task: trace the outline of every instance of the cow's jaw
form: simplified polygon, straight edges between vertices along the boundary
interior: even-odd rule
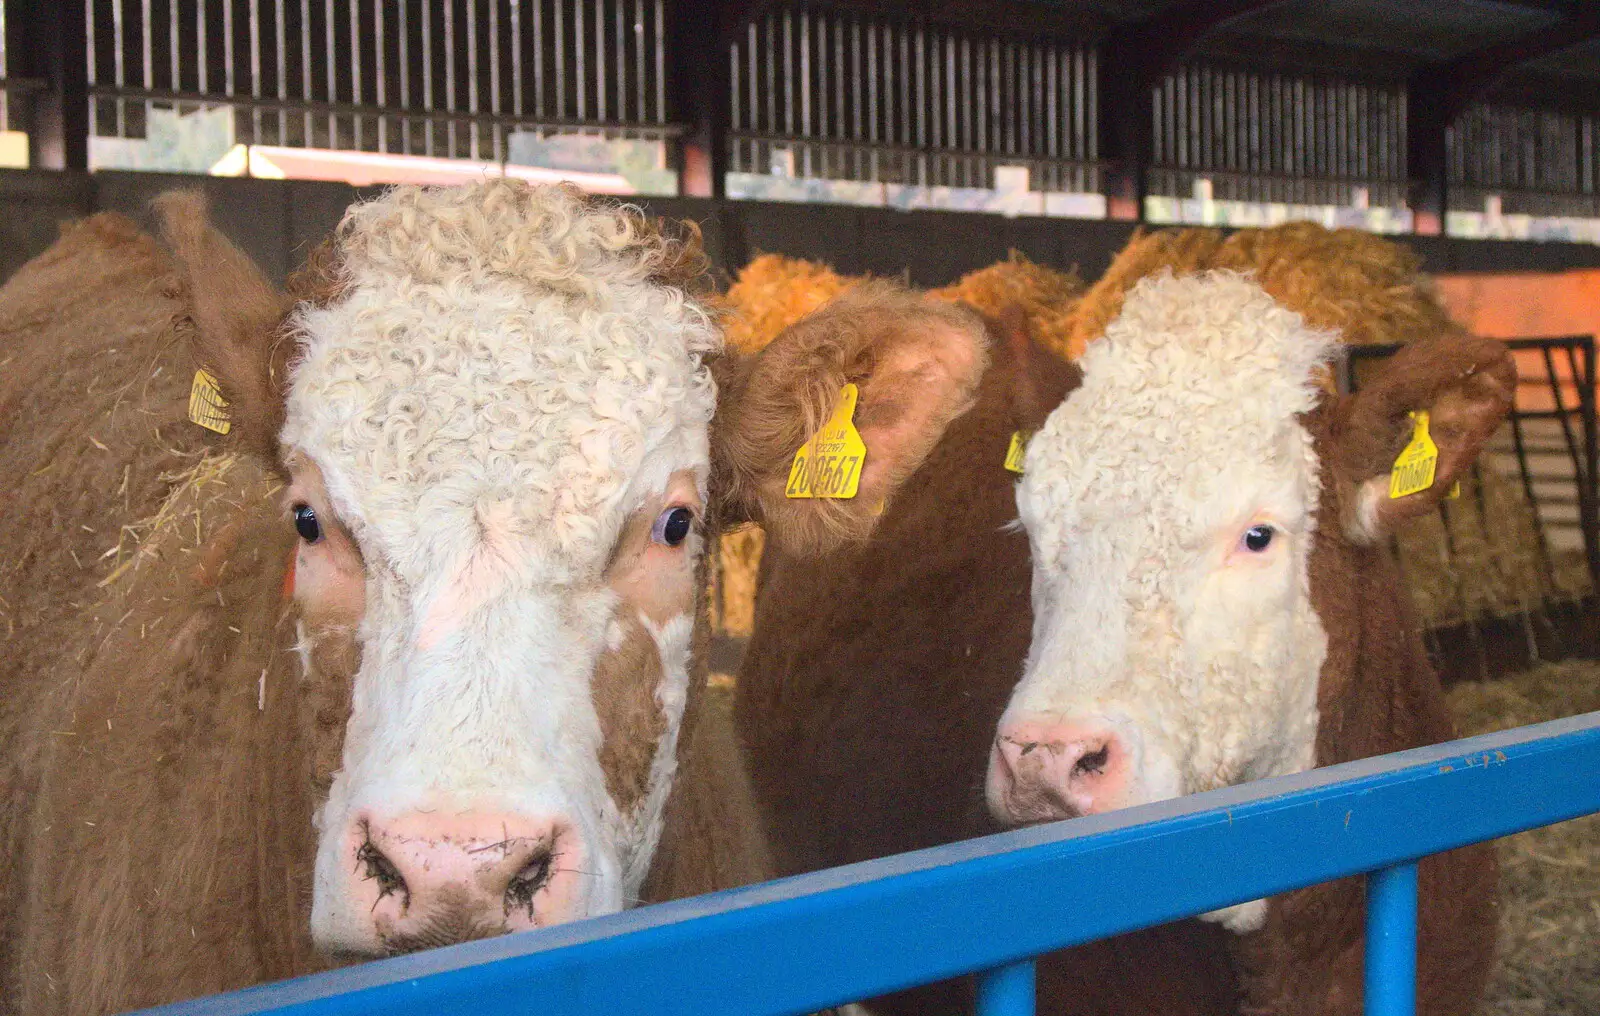
[[[1121,315],[1082,360],[1086,379],[1031,440],[1017,501],[1033,547],[1035,634],[1022,679],[1000,724],[988,785],[990,807],[1003,822],[1035,821],[1108,810],[1305,769],[1314,763],[1317,685],[1327,640],[1310,600],[1308,561],[1314,533],[1319,464],[1302,418],[1316,403],[1314,371],[1329,351],[1329,338],[1309,330],[1248,279],[1230,274],[1145,280],[1129,294]],[[1269,526],[1273,534],[1259,552],[1260,530]]]
[[[705,315],[616,255],[607,223],[581,237],[582,204],[548,192],[508,228],[548,215],[550,235],[520,238],[541,249],[524,264],[492,265],[515,245],[498,241],[470,204],[443,208],[433,224],[372,205],[370,229],[346,230],[347,286],[338,303],[301,311],[296,321],[303,352],[290,385],[282,444],[318,473],[330,514],[346,527],[364,568],[365,608],[340,769],[320,812],[311,930],[320,947],[342,957],[379,955],[611,912],[636,899],[659,837],[688,689],[699,533],[668,547],[652,531],[652,521],[677,505],[701,514],[709,468],[708,430],[716,393],[703,357],[718,341]],[[449,205],[448,191],[426,199]]]

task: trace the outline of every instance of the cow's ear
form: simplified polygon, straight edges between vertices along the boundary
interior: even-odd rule
[[[1516,384],[1515,361],[1504,343],[1456,332],[1412,344],[1395,354],[1366,386],[1340,403],[1334,421],[1333,444],[1336,472],[1342,487],[1346,532],[1356,542],[1372,543],[1386,536],[1404,521],[1431,512],[1472,465],[1491,434],[1499,427],[1514,403]],[[1432,481],[1425,486],[1427,453],[1410,448],[1418,440],[1420,415],[1425,412],[1428,436],[1437,451]]]
[[[713,428],[713,504],[721,522],[760,521],[772,538],[794,553],[820,553],[869,535],[888,498],[924,460],[951,421],[971,406],[990,355],[983,320],[965,307],[930,300],[887,282],[860,283],[832,303],[785,330],[759,353],[728,364],[721,370],[719,404]],[[853,497],[791,497],[797,488],[790,481],[797,454],[837,412],[846,384],[858,390],[852,422],[866,450]]]
[[[1011,396],[1012,416],[1018,432],[1030,434],[1039,429],[1070,392],[1081,384],[1081,370],[1040,343],[1029,315],[1023,305],[1012,303],[1002,308],[988,323],[993,336],[994,370],[1005,369]]]
[[[227,403],[228,436],[275,466],[278,460],[277,436],[283,422],[287,345],[282,339],[282,326],[290,301],[275,289],[256,265],[209,222],[205,197],[199,191],[176,191],[159,196],[154,203],[163,238],[175,254],[185,285],[185,304],[194,327],[193,348],[195,362],[215,378]]]

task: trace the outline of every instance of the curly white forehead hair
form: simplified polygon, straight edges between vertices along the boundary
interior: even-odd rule
[[[704,480],[708,459],[706,431],[716,403],[708,357],[721,349],[721,335],[707,312],[679,283],[699,251],[660,232],[635,208],[585,199],[574,190],[495,180],[464,187],[400,187],[350,210],[339,228],[340,297],[328,307],[302,305],[293,323],[302,350],[292,374],[282,442],[318,462],[340,514],[400,572],[420,575],[461,549],[451,538],[492,509],[531,550],[545,581],[573,581],[595,573],[640,490],[659,489],[671,471],[693,468]]]

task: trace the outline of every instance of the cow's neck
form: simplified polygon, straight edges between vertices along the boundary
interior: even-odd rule
[[[1450,738],[1451,726],[1443,699],[1425,652],[1421,629],[1386,541],[1373,546],[1356,546],[1338,532],[1341,517],[1337,486],[1325,476],[1319,512],[1319,531],[1310,561],[1313,604],[1328,634],[1329,652],[1320,677],[1317,765],[1327,765],[1391,752]],[[1318,448],[1323,463],[1330,461],[1323,448]]]

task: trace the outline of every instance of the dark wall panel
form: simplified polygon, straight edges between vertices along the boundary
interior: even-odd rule
[[[1549,271],[1600,267],[1600,245],[1594,244],[1505,240],[1466,240],[1432,237],[1415,237],[1406,239],[1422,258],[1425,270],[1436,273],[1455,272],[1490,273],[1494,272]]]
[[[101,172],[94,174],[97,210],[117,211],[149,224],[149,203],[160,194],[174,189],[200,189],[209,199],[212,220],[275,281],[281,282],[290,266],[287,228],[291,190],[280,181],[135,172]]]
[[[975,213],[897,212],[874,209],[861,212],[860,246],[874,275],[895,275],[903,271],[914,286],[938,286],[952,281],[967,273],[1006,258],[1005,219]]]
[[[299,265],[310,251],[338,225],[348,207],[357,200],[375,196],[383,192],[381,187],[356,188],[342,183],[297,180],[281,183],[288,191],[284,232],[286,248],[284,258],[288,271]]]
[[[760,253],[778,253],[824,261],[842,273],[902,277],[919,286],[943,286],[968,271],[1003,260],[1013,248],[1041,264],[1077,269],[1087,281],[1099,277],[1135,228],[1129,222],[1003,217],[975,213],[890,210],[841,206],[664,198],[641,202],[649,213],[698,222],[713,263],[724,271],[735,270]],[[350,203],[381,190],[313,181],[276,181],[108,171],[91,175],[42,171],[0,170],[0,281],[56,240],[58,222],[103,210],[120,211],[148,224],[148,201],[166,189],[198,187],[208,193],[218,225],[278,283],[339,220]],[[1406,237],[1432,272],[1550,271],[1600,267],[1600,245]]]
[[[870,270],[870,254],[861,249],[860,210],[846,206],[745,202],[727,202],[725,211],[730,267],[766,253],[777,253],[827,262],[840,272],[861,273]]]
[[[20,267],[46,250],[58,238],[60,222],[83,217],[93,211],[93,190],[89,178],[44,171],[0,170],[0,281],[7,279]]]
[[[1103,274],[1116,254],[1125,246],[1135,229],[1134,223],[1089,220],[1031,219],[1018,218],[1007,223],[1008,244],[1037,262],[1065,269],[1075,268],[1084,279],[1091,281]]]

